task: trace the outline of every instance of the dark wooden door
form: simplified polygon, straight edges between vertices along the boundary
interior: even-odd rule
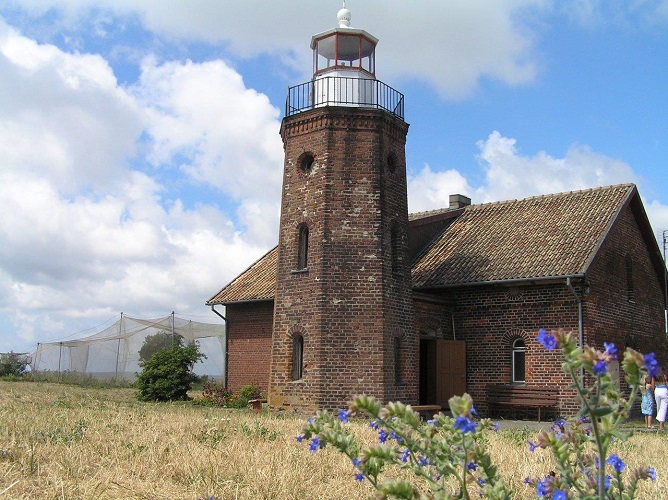
[[[445,410],[449,409],[448,400],[455,395],[462,395],[466,390],[466,341],[452,341],[436,339],[423,339],[420,344],[420,404],[438,404]]]

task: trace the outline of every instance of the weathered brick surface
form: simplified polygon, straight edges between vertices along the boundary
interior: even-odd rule
[[[271,340],[273,316],[273,302],[267,301],[242,304],[235,304],[227,306],[226,310],[227,326],[227,346],[228,350],[227,365],[227,387],[235,392],[245,385],[253,384],[260,387],[266,396],[268,389],[270,359],[271,355]]]
[[[285,118],[281,129],[285,151],[284,171],[269,399],[270,405],[276,407],[289,406],[307,409],[342,407],[356,393],[372,394],[385,401],[395,399],[417,402],[418,339],[413,330],[409,264],[407,256],[407,211],[405,153],[406,124],[384,111],[360,108],[325,107]],[[304,369],[302,379],[294,381],[290,378],[294,334],[304,337]],[[309,226],[308,270],[296,271],[299,228],[303,223]],[[316,159],[310,174],[301,171],[300,160],[305,152]],[[400,382],[396,382],[394,338],[400,338]],[[393,230],[397,241],[392,245]]]

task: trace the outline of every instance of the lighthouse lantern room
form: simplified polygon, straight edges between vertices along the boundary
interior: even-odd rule
[[[313,76],[310,82],[290,88],[286,105],[286,116],[323,106],[370,107],[384,109],[403,119],[403,95],[376,79],[375,52],[378,39],[361,29],[350,27],[351,12],[344,7],[337,13],[338,27],[334,28],[313,36],[311,42],[313,53]]]

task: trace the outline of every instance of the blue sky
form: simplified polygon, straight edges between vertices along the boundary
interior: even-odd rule
[[[334,27],[341,1],[113,0],[5,0],[0,8],[0,351],[30,351],[38,343],[91,333],[125,314],[136,317],[161,317],[171,313],[201,321],[219,321],[203,303],[277,242],[283,148],[278,134],[287,87],[308,81],[311,75],[310,36]],[[405,94],[406,119],[410,124],[407,148],[410,211],[445,207],[449,194],[462,193],[481,203],[628,182],[637,183],[659,243],[668,225],[668,57],[668,0],[468,0],[347,0],[353,24],[379,38],[376,60],[377,78]]]

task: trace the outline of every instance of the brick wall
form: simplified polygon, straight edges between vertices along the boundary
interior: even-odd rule
[[[467,390],[473,397],[476,408],[484,415],[487,411],[487,385],[511,383],[512,342],[520,336],[524,341],[526,346],[526,385],[560,387],[560,412],[569,413],[578,408],[572,398],[573,394],[567,387],[569,380],[561,370],[561,358],[558,352],[545,350],[535,339],[540,328],[578,332],[578,316],[576,302],[564,281],[552,284],[515,286],[511,287],[495,286],[481,286],[463,287],[443,294],[454,302],[454,337],[467,342]]]
[[[227,387],[235,392],[245,385],[255,385],[260,387],[265,396],[268,390],[273,314],[273,302],[267,301],[242,304],[231,304],[226,307],[228,356],[227,361]]]

